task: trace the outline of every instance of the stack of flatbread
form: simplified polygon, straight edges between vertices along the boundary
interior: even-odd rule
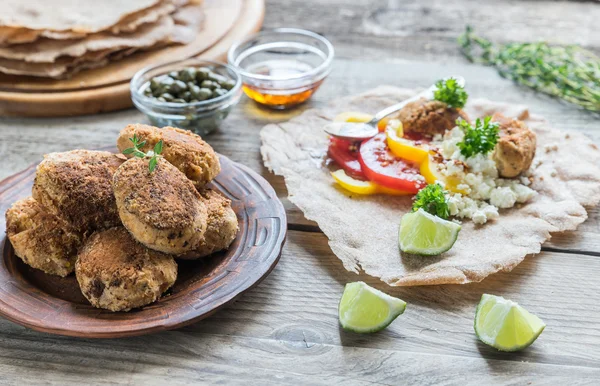
[[[0,71],[7,74],[54,78],[66,78],[81,70],[103,66],[111,61],[118,60],[140,50],[150,50],[174,44],[186,44],[192,41],[201,27],[203,18],[201,0],[29,0],[3,0],[0,15]]]

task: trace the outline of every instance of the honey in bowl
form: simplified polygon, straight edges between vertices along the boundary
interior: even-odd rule
[[[228,53],[228,61],[242,76],[243,90],[249,98],[265,106],[276,109],[285,109],[299,104],[310,98],[319,87],[329,73],[334,53],[331,44],[320,35],[304,30],[283,28],[259,33],[233,46]]]
[[[300,81],[297,87],[293,87],[289,90],[264,89],[252,85],[248,83],[243,83],[243,89],[248,97],[261,104],[278,109],[284,109],[301,103],[307,100],[316,91],[323,81],[323,78],[313,83],[306,85]],[[313,69],[310,65],[302,62],[291,60],[271,60],[254,64],[245,70],[249,72],[260,75],[283,79],[287,79],[299,76]]]

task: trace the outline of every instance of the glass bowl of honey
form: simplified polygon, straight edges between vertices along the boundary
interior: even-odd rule
[[[274,109],[286,109],[299,104],[309,99],[319,87],[330,72],[335,49],[327,39],[320,35],[310,31],[292,28],[279,28],[258,33],[232,46],[228,53],[228,61],[240,74],[242,78],[242,87],[247,96],[261,104]]]

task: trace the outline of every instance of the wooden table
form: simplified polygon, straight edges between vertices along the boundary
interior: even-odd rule
[[[598,384],[600,377],[600,211],[596,208],[577,232],[555,235],[539,255],[529,257],[511,273],[494,274],[479,284],[405,288],[390,288],[369,277],[346,272],[328,247],[326,237],[287,200],[284,182],[263,168],[259,152],[259,130],[265,123],[284,121],[308,108],[318,107],[334,97],[360,92],[382,83],[408,87],[425,86],[446,74],[462,74],[468,79],[470,95],[530,105],[532,111],[543,115],[556,127],[584,131],[600,145],[599,117],[530,92],[498,77],[492,69],[467,64],[456,53],[453,38],[462,28],[464,17],[483,28],[497,11],[505,25],[490,25],[490,36],[516,39],[559,36],[594,48],[600,46],[597,26],[592,34],[592,15],[600,9],[593,3],[521,1],[492,6],[490,1],[452,1],[445,3],[429,0],[408,5],[392,1],[373,1],[371,5],[348,5],[346,1],[293,1],[268,4],[266,26],[303,26],[330,36],[339,52],[332,74],[312,101],[291,112],[269,112],[244,99],[219,132],[205,138],[220,152],[259,171],[276,189],[289,212],[289,237],[279,264],[264,282],[215,316],[183,329],[144,337],[114,340],[85,340],[40,334],[0,318],[0,384],[32,383],[69,384],[187,384],[212,383],[281,384],[490,384]],[[65,119],[17,119],[0,121],[0,179],[26,167],[47,152],[98,147],[113,143],[119,130],[128,123],[145,120],[135,109],[111,114]],[[483,292],[502,295],[520,302],[549,325],[534,346],[521,353],[500,353],[480,343],[474,335],[472,324],[476,304]],[[337,305],[345,282],[362,280],[408,302],[407,312],[381,333],[363,336],[346,333],[338,328]],[[398,31],[378,29],[367,10],[384,19],[394,13],[405,17],[395,21]],[[459,11],[463,18],[446,11]]]

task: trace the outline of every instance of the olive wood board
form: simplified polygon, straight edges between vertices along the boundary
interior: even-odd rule
[[[231,45],[257,31],[261,28],[264,16],[264,0],[204,0],[204,19],[202,27],[194,41],[186,45],[171,46],[150,51],[140,52],[100,68],[82,71],[69,79],[58,80],[0,74],[0,116],[44,117],[61,116],[73,116],[118,110],[131,107],[132,103],[130,95],[129,82],[135,73],[145,67],[185,59],[196,56],[205,59],[225,61],[227,52]]]
[[[198,261],[178,261],[178,278],[174,286],[158,301],[150,305],[127,312],[113,312],[92,307],[81,294],[74,274],[64,278],[43,273],[24,264],[15,254],[11,244],[6,235],[6,223],[3,215],[0,219],[0,253],[0,315],[14,322],[37,331],[61,335],[89,338],[111,338],[141,335],[185,326],[209,316],[257,284],[270,273],[279,260],[287,230],[287,220],[284,208],[273,189],[265,179],[250,169],[220,155],[222,171],[208,187],[219,191],[232,201],[232,207],[238,218],[240,231],[228,250],[214,254]],[[25,170],[7,178],[0,182],[0,210],[3,214],[16,201],[30,195],[37,165],[33,165]]]

